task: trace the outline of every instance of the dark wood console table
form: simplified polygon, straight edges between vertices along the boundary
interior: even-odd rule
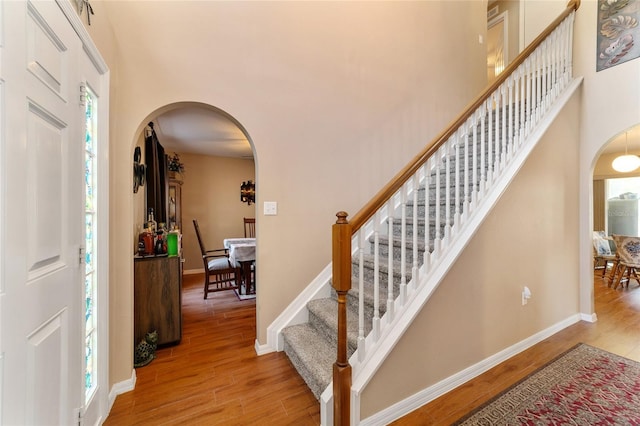
[[[134,347],[142,340],[147,332],[158,330],[158,345],[176,344],[180,342],[182,333],[181,306],[182,264],[180,256],[134,257]]]

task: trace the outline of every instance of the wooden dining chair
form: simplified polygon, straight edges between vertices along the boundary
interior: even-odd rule
[[[604,231],[593,231],[593,246],[594,266],[594,270],[602,269],[602,277],[605,278],[609,270],[610,274],[609,286],[611,286],[613,279],[613,275],[617,266],[618,260],[616,253],[615,244],[612,237],[607,236]]]
[[[193,223],[201,251],[205,271],[204,290],[204,299],[207,299],[208,293],[220,291],[238,289],[239,285],[240,272],[239,268],[231,264],[227,248],[219,249],[207,250],[204,245],[198,222],[195,218]]]
[[[244,234],[245,238],[255,238],[255,218],[246,218],[245,216],[244,221]]]
[[[615,272],[615,283],[613,288],[616,289],[621,283],[628,288],[630,280],[635,279],[640,286],[640,278],[637,273],[640,272],[640,237],[617,235],[613,235],[613,239],[616,245],[616,251],[619,261]]]

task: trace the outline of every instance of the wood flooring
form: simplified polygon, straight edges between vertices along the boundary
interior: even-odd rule
[[[118,396],[104,425],[250,425],[316,425],[320,423],[319,403],[282,351],[257,357],[254,346],[256,337],[256,318],[255,300],[240,301],[233,291],[210,293],[207,300],[203,299],[203,274],[184,275],[182,308],[183,332],[180,345],[158,349],[156,359],[146,366],[136,369],[136,385],[134,390]]]
[[[202,275],[187,275],[183,284],[183,338],[180,345],[158,350],[158,358],[149,365],[136,370],[137,381],[135,390],[118,396],[104,425],[319,425],[319,405],[284,353],[272,353],[258,357],[255,353],[255,304],[253,300],[240,301],[231,290],[212,295],[206,301],[202,299]],[[579,342],[583,342],[626,357],[640,361],[640,288],[634,280],[628,289],[609,289],[598,273],[594,279],[594,294],[598,321],[594,323],[580,322],[560,332],[490,370],[482,375],[396,421],[392,425],[448,425]]]
[[[594,280],[595,308],[598,320],[594,323],[582,321],[567,328],[515,356],[472,380],[402,418],[392,423],[393,426],[438,425],[449,425],[498,394],[502,391],[539,368],[576,344],[582,342],[640,362],[640,289],[634,280],[627,289],[614,290],[608,287],[598,272]]]

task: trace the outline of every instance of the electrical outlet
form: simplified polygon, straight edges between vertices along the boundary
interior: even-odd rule
[[[522,304],[523,306],[527,304],[528,303],[528,299],[531,298],[531,292],[529,288],[525,286],[522,292]]]

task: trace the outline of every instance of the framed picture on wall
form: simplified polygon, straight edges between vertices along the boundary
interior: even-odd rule
[[[638,0],[598,0],[597,41],[597,72],[639,57],[640,53],[640,28],[638,22],[640,4]]]

